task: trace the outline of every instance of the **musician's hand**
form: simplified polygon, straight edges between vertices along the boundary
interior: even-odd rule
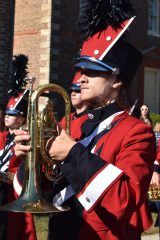
[[[152,179],[151,178],[151,183],[150,184],[160,185],[160,174],[156,172],[153,172]]]
[[[64,129],[60,129],[59,132],[59,136],[55,137],[57,138],[54,137],[49,140],[48,141],[46,146],[46,150],[52,159],[55,160],[61,161],[65,160],[65,159],[68,154],[70,150],[76,143],[66,132]]]
[[[26,145],[27,142],[30,141],[31,137],[30,136],[26,131],[18,129],[19,130],[15,130],[14,132],[15,136],[15,141],[16,143],[14,148],[15,154],[17,157],[21,157],[25,155],[31,150],[31,146],[30,145]]]

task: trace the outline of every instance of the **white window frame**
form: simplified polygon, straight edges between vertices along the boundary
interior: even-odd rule
[[[148,35],[151,35],[159,37],[160,35],[160,0],[149,0],[148,3]],[[149,19],[152,17],[156,18],[155,21],[155,30],[149,29]],[[154,2],[156,2],[156,8],[155,6],[156,12],[156,14],[152,15],[150,13],[150,7],[149,7],[151,3],[152,7],[153,7]],[[152,23],[154,23],[153,21]]]

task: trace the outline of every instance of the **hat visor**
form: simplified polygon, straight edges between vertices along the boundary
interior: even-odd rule
[[[105,71],[106,72],[115,70],[110,66],[108,65],[103,62],[92,57],[84,56],[82,56],[76,60],[79,60],[76,62],[79,62],[75,64],[75,68],[89,69],[97,71],[103,71],[103,72]]]
[[[16,116],[22,116],[23,114],[23,113],[18,111],[14,109],[8,109],[5,111],[5,115]]]
[[[72,91],[76,90],[80,90],[81,88],[80,84],[72,84],[70,88],[70,90],[74,90]]]

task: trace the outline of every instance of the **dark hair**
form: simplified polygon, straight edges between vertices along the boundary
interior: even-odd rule
[[[132,106],[134,101],[133,100],[131,92],[131,90],[129,89],[130,88],[122,85],[121,90],[120,88],[119,98],[118,100],[120,104],[123,109],[127,109],[131,107]]]

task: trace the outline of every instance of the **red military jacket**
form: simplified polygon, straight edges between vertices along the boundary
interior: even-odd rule
[[[83,139],[80,138],[80,142],[73,146],[62,166],[63,173],[69,181],[69,188],[61,191],[61,197],[57,198],[57,204],[65,204],[71,206],[70,212],[57,215],[53,222],[53,234],[54,240],[61,239],[65,236],[65,239],[95,240],[99,239],[108,240],[134,240],[138,239],[141,233],[151,226],[152,221],[149,209],[147,203],[147,193],[153,170],[153,165],[156,153],[154,133],[150,126],[135,118],[130,116],[126,113],[119,112],[115,103],[100,110],[97,118],[97,111],[93,111],[87,114],[89,118],[82,126],[82,133]],[[63,232],[58,234],[58,228],[66,222]],[[75,226],[73,229],[72,222]],[[100,125],[103,121],[105,123]]]
[[[8,165],[8,171],[14,173],[15,173],[21,161],[20,159],[16,158],[16,157],[13,153],[13,151],[14,143],[13,146],[11,149],[10,153],[12,156],[10,158]],[[0,132],[0,152],[4,150],[8,134],[9,134],[9,131],[3,131],[5,132]]]

